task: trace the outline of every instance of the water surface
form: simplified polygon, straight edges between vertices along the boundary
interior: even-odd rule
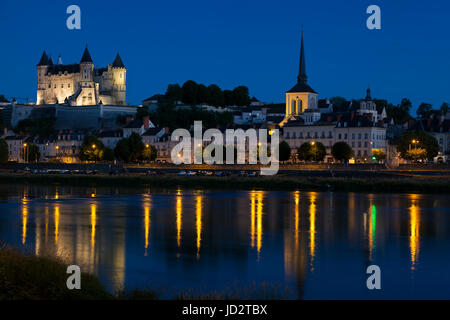
[[[39,255],[44,253],[64,257],[70,263],[77,264],[85,271],[95,273],[110,292],[120,288],[151,288],[159,290],[168,296],[189,290],[202,293],[238,288],[250,288],[265,283],[282,288],[284,298],[325,299],[360,298],[450,298],[450,198],[446,195],[337,193],[329,192],[301,192],[174,190],[115,188],[47,187],[32,185],[0,185],[0,240]],[[366,286],[366,267],[372,264],[380,266],[382,274],[382,289],[370,291]]]

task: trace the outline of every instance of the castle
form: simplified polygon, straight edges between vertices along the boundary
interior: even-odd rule
[[[118,53],[112,64],[108,64],[107,68],[94,68],[94,64],[90,54],[86,45],[86,47],[79,64],[63,64],[60,56],[56,64],[53,63],[52,58],[47,55],[45,50],[37,66],[37,104],[67,104],[71,106],[85,106],[101,104],[114,105],[126,105],[126,69]]]

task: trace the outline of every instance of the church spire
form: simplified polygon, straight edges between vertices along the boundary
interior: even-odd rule
[[[366,92],[366,96],[365,100],[370,101],[372,100],[371,96],[371,92],[370,88],[367,88]]]
[[[300,54],[299,69],[299,73],[297,79],[298,79],[298,83],[306,83],[307,81],[306,68],[305,55],[304,50],[303,35],[303,31],[302,29],[301,38],[301,45]]]

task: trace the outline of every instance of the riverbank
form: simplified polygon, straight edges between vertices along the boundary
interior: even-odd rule
[[[81,273],[81,289],[68,290],[66,283],[67,279],[70,275],[66,273],[68,264],[63,259],[43,256],[36,256],[22,252],[17,249],[4,246],[0,248],[0,301],[5,300],[156,300],[160,299],[161,291],[136,289],[118,291],[113,294],[107,291],[96,276],[88,273]],[[177,293],[167,299],[184,300],[219,300],[242,299],[286,299],[286,290],[280,287],[262,283],[260,286],[228,289],[218,292],[199,293],[189,290]]]
[[[85,273],[81,274],[82,288],[79,290],[68,290],[66,284],[68,274],[66,273],[67,267],[63,260],[51,257],[37,257],[30,254],[26,254],[12,248],[6,247],[0,248],[0,300],[100,300],[111,299],[114,297],[106,291],[101,283],[95,276]]]
[[[333,178],[327,177],[307,177],[275,176],[241,177],[234,176],[216,177],[164,175],[149,176],[133,174],[121,175],[98,175],[56,174],[15,174],[5,173],[0,175],[0,183],[4,184],[19,183],[26,183],[42,185],[50,185],[55,184],[73,186],[123,186],[169,188],[175,188],[179,187],[188,188],[220,189],[267,190],[325,190],[347,192],[370,192],[403,193],[409,192],[416,193],[450,193],[450,179],[445,176],[431,176],[424,178],[413,178],[400,176],[393,178],[367,177],[360,178],[338,177]]]

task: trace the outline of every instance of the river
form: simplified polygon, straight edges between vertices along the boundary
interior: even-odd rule
[[[111,187],[93,188],[13,184],[0,186],[0,241],[39,255],[48,254],[64,258],[68,263],[80,265],[82,271],[95,273],[110,292],[123,288],[131,289],[136,288],[157,290],[163,297],[172,297],[181,291],[202,294],[234,291],[247,292],[258,291],[263,286],[276,289],[280,298],[333,299],[450,298],[450,198],[446,195],[344,193],[297,191],[232,191],[179,189],[175,190]],[[366,269],[369,265],[378,265],[381,271],[381,290],[368,290]]]

